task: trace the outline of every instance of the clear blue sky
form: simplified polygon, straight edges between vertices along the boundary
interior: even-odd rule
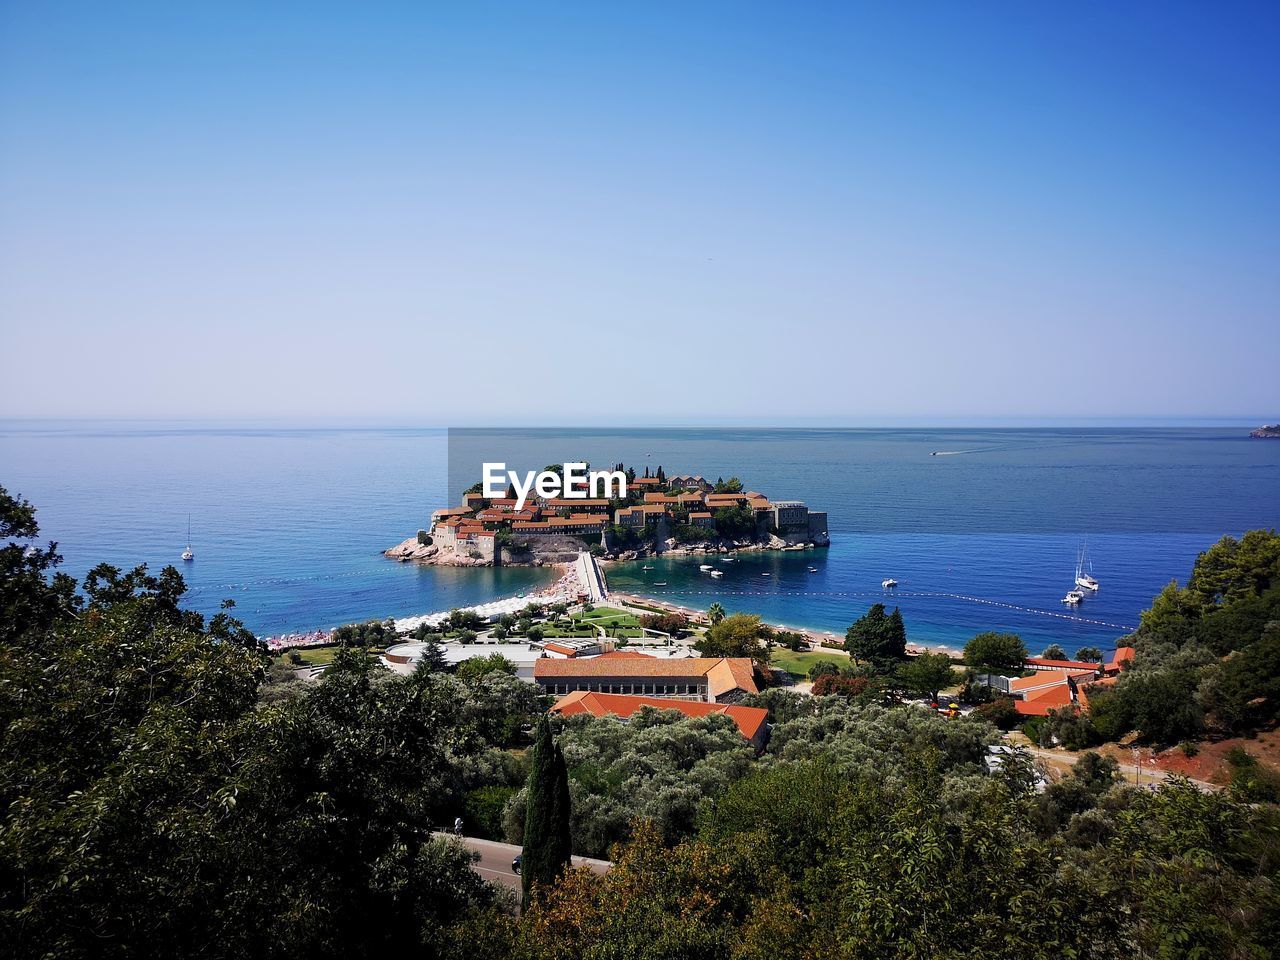
[[[84,4],[4,2],[0,22],[0,319],[5,343],[0,415],[390,417],[436,423],[1013,417],[1280,416],[1280,55],[1280,5],[1223,3],[661,4]]]

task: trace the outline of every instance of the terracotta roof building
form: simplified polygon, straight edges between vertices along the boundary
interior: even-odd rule
[[[1078,701],[1078,684],[1092,681],[1096,676],[1096,670],[1046,670],[1037,672],[1034,676],[1014,679],[1010,684],[1010,692],[1014,698],[1014,706],[1018,713],[1025,716],[1046,716],[1050,710],[1070,705]]]
[[[597,657],[589,659],[560,660],[552,659],[541,660],[535,665],[534,678],[547,694],[564,695],[577,691],[689,699],[710,702],[717,702],[757,691],[752,660],[745,658],[640,658]]]
[[[614,716],[626,720],[644,707],[665,710],[676,710],[688,717],[700,717],[712,714],[725,714],[734,721],[743,737],[759,750],[763,750],[768,735],[767,710],[760,708],[670,699],[653,696],[634,696],[600,693],[581,690],[568,694],[552,707],[552,712],[566,716],[589,714],[596,717]]]
[[[1114,675],[1129,667],[1136,655],[1136,649],[1130,646],[1117,648],[1110,659],[1103,668],[1104,673],[1108,675]]]

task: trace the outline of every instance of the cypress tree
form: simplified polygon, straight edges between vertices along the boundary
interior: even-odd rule
[[[544,716],[540,722],[537,739],[531,753],[531,768],[528,785],[522,861],[522,908],[528,908],[533,886],[550,886],[570,862],[571,846],[569,823],[570,801],[566,764],[560,747],[553,740],[548,719]]]

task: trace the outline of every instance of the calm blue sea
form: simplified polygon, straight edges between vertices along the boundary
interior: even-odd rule
[[[58,541],[68,571],[79,576],[97,562],[180,566],[191,587],[190,604],[207,613],[232,597],[243,620],[262,635],[329,626],[364,618],[422,613],[507,596],[549,581],[549,572],[525,569],[452,570],[393,564],[379,553],[423,526],[461,476],[478,476],[480,459],[502,459],[525,470],[564,460],[616,461],[741,479],[774,499],[801,499],[829,513],[833,547],[801,554],[742,554],[716,581],[698,571],[696,560],[612,566],[610,584],[701,608],[714,601],[782,623],[839,632],[883,595],[880,580],[892,575],[901,585],[888,601],[902,608],[913,641],[959,644],[982,628],[1019,631],[1032,647],[1112,644],[1166,581],[1185,578],[1197,553],[1225,533],[1280,525],[1280,442],[1249,440],[1243,429],[779,430],[714,429],[454,431],[408,428],[315,428],[263,425],[0,421],[0,483],[36,504],[45,537]],[[1083,541],[1103,589],[1073,614],[1060,605]],[[181,564],[189,514],[196,561]]]

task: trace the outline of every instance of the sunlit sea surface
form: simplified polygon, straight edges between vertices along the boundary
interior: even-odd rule
[[[770,621],[838,633],[876,601],[901,607],[912,641],[958,645],[984,628],[1019,632],[1031,648],[1109,646],[1132,627],[1154,593],[1172,579],[1185,579],[1197,554],[1223,534],[1280,525],[1280,441],[1252,440],[1239,428],[971,430],[757,430],[727,429],[491,431],[465,436],[434,429],[0,421],[0,483],[36,504],[45,539],[57,540],[67,571],[79,576],[98,562],[179,566],[190,585],[189,605],[210,614],[228,597],[247,626],[264,635],[331,626],[360,619],[429,612],[513,595],[550,582],[548,570],[424,568],[385,560],[380,551],[419,530],[462,478],[479,475],[479,460],[494,457],[525,469],[576,459],[718,476],[739,475],[750,489],[828,511],[833,547],[796,553],[739,553],[718,579],[698,570],[700,559],[610,565],[610,586],[703,609],[716,600],[730,610],[760,613]],[[1075,612],[1062,605],[1082,546],[1102,587]],[[189,514],[196,561],[182,564]],[[894,592],[880,589],[886,576],[900,583]]]

